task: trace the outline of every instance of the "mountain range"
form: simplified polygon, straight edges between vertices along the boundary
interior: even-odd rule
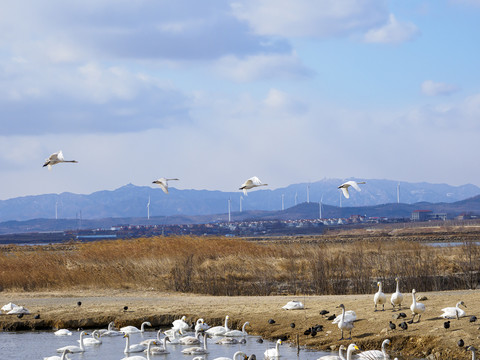
[[[276,212],[282,209],[282,200],[284,209],[294,208],[302,203],[316,205],[318,213],[318,203],[322,201],[324,212],[334,208],[336,213],[342,213],[350,210],[357,214],[364,214],[363,207],[377,208],[383,204],[383,216],[390,216],[384,212],[389,208],[394,207],[396,216],[410,217],[412,203],[418,208],[418,203],[453,204],[480,194],[480,188],[474,185],[453,186],[445,184],[417,183],[400,182],[391,180],[363,179],[354,179],[367,182],[361,188],[361,193],[350,189],[350,199],[344,199],[338,187],[343,181],[339,179],[324,179],[316,182],[294,184],[283,188],[273,189],[258,189],[249,191],[246,197],[241,191],[229,192],[187,189],[181,190],[170,186],[170,193],[166,194],[157,187],[126,185],[111,191],[100,191],[85,195],[70,193],[34,195],[9,199],[0,201],[0,222],[13,221],[23,221],[33,219],[92,219],[119,218],[147,218],[147,204],[150,200],[150,217],[193,217],[227,213],[229,200],[232,212],[239,212],[241,205],[244,215],[259,212]],[[399,205],[405,207],[405,211],[399,212]]]

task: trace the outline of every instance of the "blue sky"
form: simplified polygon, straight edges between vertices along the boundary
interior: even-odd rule
[[[177,188],[234,191],[246,179],[255,175],[274,188],[326,178],[379,178],[403,181],[480,185],[478,161],[480,126],[480,77],[478,67],[480,36],[480,0],[383,1],[379,0],[288,0],[125,1],[121,0],[43,1],[21,0],[0,5],[0,127],[0,199],[35,194],[68,192],[83,193],[116,188],[126,184],[147,185],[161,176],[180,178]],[[76,159],[80,163],[56,165],[50,172],[41,166],[48,155],[61,149],[67,159]]]

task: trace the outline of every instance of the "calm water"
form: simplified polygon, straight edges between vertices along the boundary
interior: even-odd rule
[[[78,345],[79,332],[74,331],[72,336],[56,336],[51,332],[44,331],[40,332],[0,332],[0,360],[42,359],[47,356],[60,355],[56,353],[56,349],[68,345]],[[210,338],[207,343],[209,354],[202,356],[207,360],[211,360],[223,356],[231,358],[236,351],[244,351],[247,355],[254,354],[262,360],[264,351],[275,346],[274,342],[264,340],[262,344],[257,342],[258,337],[246,336],[247,344],[221,345],[214,344],[219,338]],[[103,343],[98,346],[88,346],[83,354],[69,354],[71,359],[90,360],[120,360],[126,356],[123,352],[126,340],[122,336],[101,338]],[[291,359],[314,360],[329,353],[302,349],[297,357],[297,348],[284,342],[280,347],[280,354],[284,360]],[[184,355],[180,351],[190,346],[182,345],[172,345],[166,344],[170,353],[166,355],[152,355],[150,359],[167,360],[192,360],[195,355]],[[143,340],[157,337],[155,331],[147,331],[142,334],[130,334],[130,344],[138,343]],[[130,355],[138,355],[147,356],[141,352]]]

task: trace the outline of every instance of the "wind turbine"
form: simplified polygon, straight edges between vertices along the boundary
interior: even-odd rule
[[[322,216],[322,206],[323,196],[322,194],[319,204],[319,217],[320,219],[324,218]]]
[[[309,200],[309,196],[310,184],[307,184],[307,203],[311,202]]]
[[[150,197],[149,195],[147,206],[147,219],[150,220]]]
[[[231,200],[229,197],[228,202],[228,222],[231,222]]]
[[[242,205],[243,197],[244,196],[240,195],[240,210],[239,208],[240,212],[242,212]]]
[[[400,182],[398,182],[397,187],[397,204],[401,203],[400,202]]]
[[[284,194],[281,195],[282,201],[282,212],[284,209]]]
[[[297,204],[298,198],[298,194],[296,191],[295,196],[295,202],[294,200],[295,203],[295,207]]]

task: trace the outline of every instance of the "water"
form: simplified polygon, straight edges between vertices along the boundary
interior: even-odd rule
[[[438,247],[455,247],[462,246],[465,244],[462,242],[426,242],[425,244],[429,246]],[[476,246],[480,246],[480,242],[473,242],[472,244]]]
[[[73,336],[55,336],[53,331],[34,331],[30,332],[0,332],[0,360],[44,359],[42,358],[55,355],[62,356],[56,353],[56,349],[67,345],[78,345],[79,331],[73,331]],[[252,336],[246,336],[247,344],[223,345],[214,344],[220,338],[214,337],[210,338],[207,343],[209,354],[201,356],[208,360],[223,356],[231,358],[236,351],[243,351],[248,355],[255,354],[258,359],[263,359],[263,354],[266,349],[276,347],[274,342],[265,340],[262,344],[257,342],[258,337]],[[99,360],[120,360],[126,356],[123,352],[126,341],[121,335],[117,337],[101,337],[103,344],[96,346],[89,346],[84,353],[76,354],[69,354],[70,359],[88,360],[92,359]],[[309,350],[302,348],[298,357],[296,347],[284,342],[280,347],[280,353],[282,360],[291,359],[314,360],[329,353],[319,351]],[[166,355],[152,355],[151,360],[192,360],[196,355],[183,355],[181,350],[191,346],[183,345],[171,345],[167,343],[167,349],[170,353]],[[135,344],[146,339],[152,339],[156,337],[156,331],[146,331],[144,334],[130,334],[130,344]],[[129,355],[139,355],[147,357],[143,352]]]

